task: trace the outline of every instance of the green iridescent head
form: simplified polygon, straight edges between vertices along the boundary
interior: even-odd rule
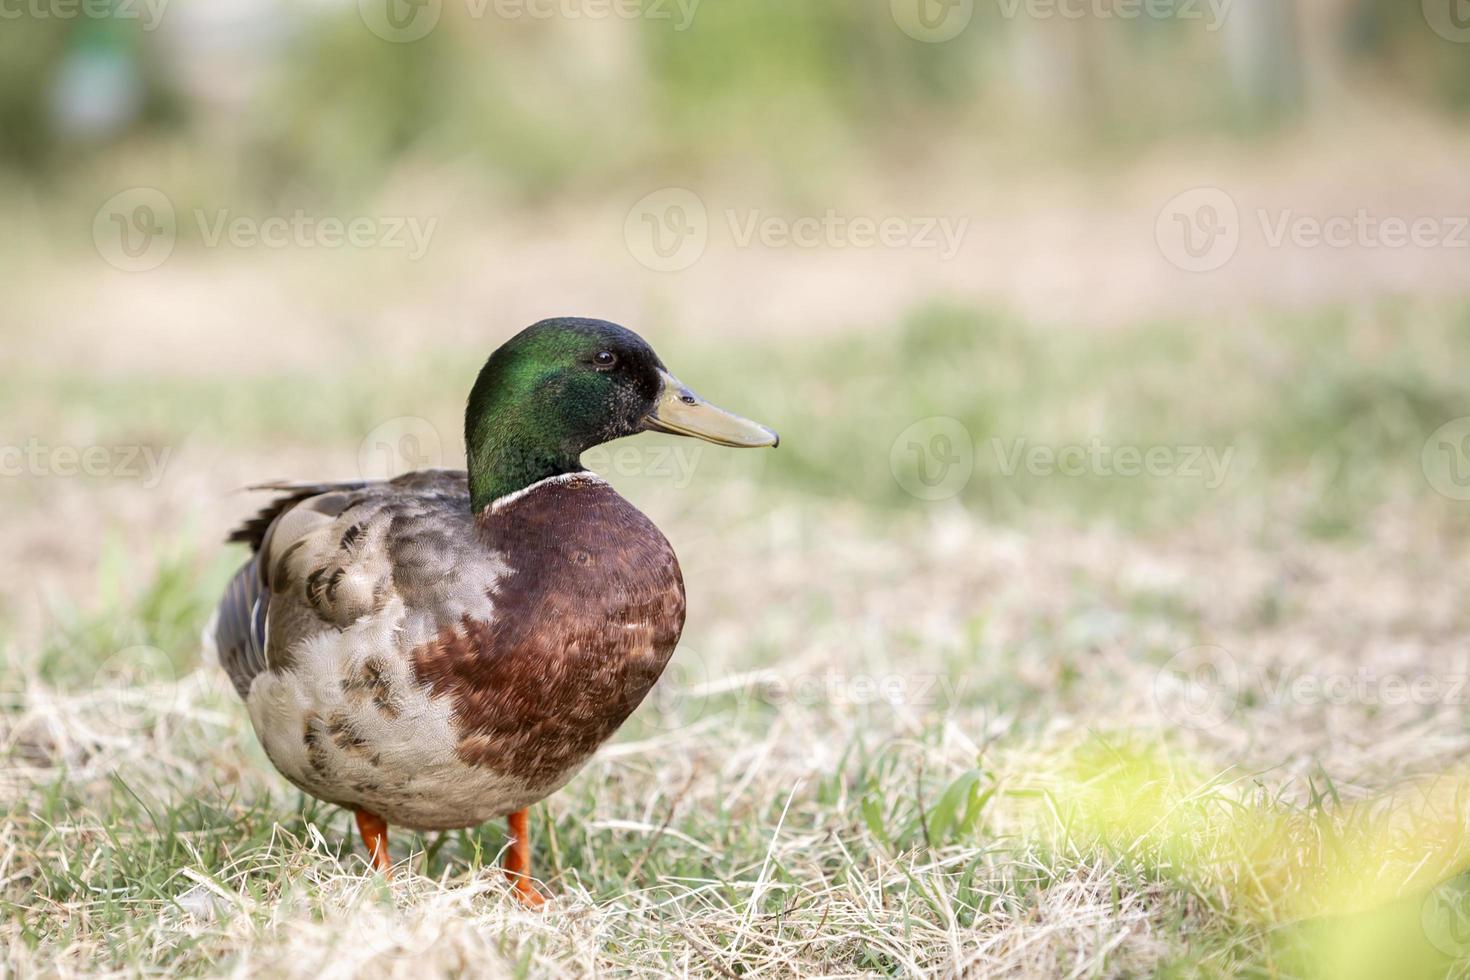
[[[599,444],[643,431],[661,431],[700,438],[722,445],[738,447],[776,446],[779,438],[772,430],[706,403],[671,375],[653,349],[638,335],[616,324],[594,319],[558,318],[541,321],[508,340],[487,360],[470,394],[466,414],[466,441],[472,505],[477,513],[496,499],[551,476],[581,470],[580,454]]]

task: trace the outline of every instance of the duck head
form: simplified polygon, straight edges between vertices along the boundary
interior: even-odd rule
[[[604,442],[648,430],[698,438],[723,446],[750,448],[777,446],[779,439],[773,430],[708,403],[677,379],[648,344],[633,331],[606,321],[576,318],[543,319],[515,336],[494,352],[483,367],[469,397],[466,415],[466,441],[472,505],[477,513],[498,498],[554,475],[581,470],[580,454]]]

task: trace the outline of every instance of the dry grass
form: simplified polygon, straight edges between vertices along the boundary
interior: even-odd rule
[[[1153,355],[1154,333],[1116,336],[1033,361],[1025,329],[952,324],[790,355],[810,387],[790,394],[792,453],[747,471],[709,455],[685,489],[646,474],[619,481],[667,532],[686,564],[692,615],[674,670],[614,744],[534,816],[537,867],[556,898],[542,915],[519,909],[496,870],[501,828],[393,841],[402,870],[390,884],[369,874],[344,814],[300,797],[269,769],[236,699],[191,642],[230,564],[212,542],[251,502],[222,492],[253,478],[349,471],[357,439],[344,432],[224,435],[230,413],[190,412],[192,393],[138,381],[191,431],[159,488],[40,479],[23,483],[5,526],[32,554],[41,590],[9,589],[0,724],[0,897],[5,965],[15,975],[608,975],[831,976],[869,973],[1010,976],[1230,975],[1371,976],[1382,964],[1352,940],[1373,935],[1403,970],[1435,976],[1454,964],[1428,944],[1419,913],[1426,891],[1464,866],[1460,763],[1470,742],[1459,679],[1468,675],[1463,513],[1424,486],[1418,447],[1455,399],[1431,350],[1459,347],[1452,311],[1402,339],[1412,356],[1374,366],[1354,351],[1399,328],[1392,310],[1376,322],[1323,327],[1347,353],[1334,359],[1311,324],[1230,339],[1181,331],[1173,349]],[[1114,479],[1010,478],[980,470],[961,496],[931,505],[895,493],[886,469],[893,437],[913,420],[969,401],[975,372],[1000,378],[1024,365],[1031,385],[991,391],[976,428],[1057,440],[1103,430],[1119,442],[1172,444],[1228,433],[1255,452],[1251,470],[1218,493]],[[1295,368],[1315,364],[1320,389],[1300,402],[1223,390],[1217,398],[1190,397],[1243,350],[1296,386]],[[60,431],[108,431],[91,408],[18,395],[34,418],[49,409]],[[983,368],[946,366],[966,329],[991,358]],[[1383,698],[1388,675],[1437,684],[1428,698]],[[424,413],[451,419],[453,397],[427,379]],[[1223,649],[1236,674],[1222,687],[1198,669],[1216,655]],[[356,395],[332,389],[309,415],[328,417]],[[125,403],[137,393],[107,381],[89,392]],[[855,424],[840,419],[859,397],[881,401]],[[881,387],[879,364],[924,383]],[[1343,698],[1311,686],[1334,677],[1354,682]]]

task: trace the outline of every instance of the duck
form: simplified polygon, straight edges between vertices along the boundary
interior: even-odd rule
[[[546,901],[532,875],[528,809],[565,786],[641,704],[674,654],[684,626],[687,596],[675,551],[653,522],[579,461],[587,449],[646,431],[690,437],[731,448],[777,447],[776,431],[707,402],[675,377],[642,336],[607,320],[561,317],[539,321],[506,341],[486,359],[469,394],[465,414],[466,469],[414,471],[388,480],[259,484],[273,500],[226,539],[249,547],[250,556],[231,578],[203,638],[242,701],[264,753],[279,774],[304,793],[352,812],[374,872],[390,875],[389,827],[442,832],[508,819],[508,842],[501,865],[515,895],[529,907]]]

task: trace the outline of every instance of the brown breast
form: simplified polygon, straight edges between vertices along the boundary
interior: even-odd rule
[[[459,729],[458,754],[466,763],[485,766],[535,785],[559,786],[626,720],[655,683],[679,640],[685,617],[684,587],[676,558],[666,539],[648,519],[600,479],[582,476],[555,479],[481,513],[476,526],[485,546],[503,555],[511,571],[493,588],[493,622],[465,618],[413,652],[414,674],[437,697],[452,696]]]

